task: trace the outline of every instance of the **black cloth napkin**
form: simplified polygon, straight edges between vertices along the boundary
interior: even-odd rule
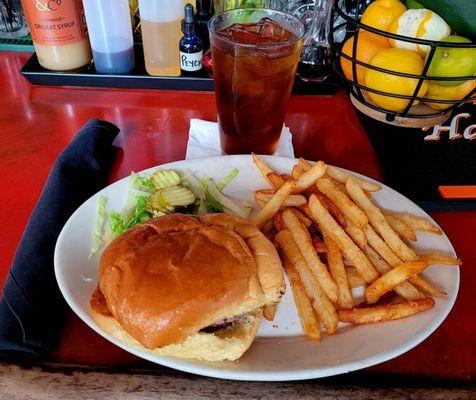
[[[53,166],[38,202],[33,210],[17,250],[3,290],[3,297],[0,301],[0,358],[7,358],[17,360],[36,358],[47,355],[57,343],[59,339],[67,308],[56,283],[53,261],[55,245],[60,232],[67,220],[78,207],[91,196],[105,186],[114,160],[115,149],[112,144],[120,129],[108,122],[94,119],[85,124],[56,160]]]

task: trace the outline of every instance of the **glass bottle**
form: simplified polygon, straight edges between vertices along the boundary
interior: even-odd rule
[[[329,30],[329,21],[332,4],[332,0],[316,0],[314,6],[312,20],[304,39],[302,51],[297,74],[301,79],[307,82],[317,82],[325,80],[330,74],[332,70],[331,51],[327,38],[327,34]]]
[[[0,38],[9,39],[19,38],[27,35],[29,31],[22,9],[20,0],[0,0]]]
[[[181,74],[190,76],[199,75],[203,64],[203,45],[202,41],[196,32],[197,28],[193,7],[191,4],[186,4],[184,10],[184,18],[181,23],[182,31],[184,35],[179,42],[180,58]]]

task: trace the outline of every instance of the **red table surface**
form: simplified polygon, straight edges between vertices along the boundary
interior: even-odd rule
[[[0,229],[0,282],[4,281],[29,215],[41,191],[54,160],[80,127],[90,118],[102,118],[120,126],[121,132],[114,143],[124,150],[115,164],[110,181],[115,181],[134,171],[184,158],[190,118],[216,119],[214,93],[176,91],[130,90],[41,87],[33,87],[20,75],[19,70],[28,57],[26,53],[0,52],[0,185],[2,193],[0,219],[3,223]],[[476,341],[473,336],[476,329],[476,298],[473,287],[476,277],[476,248],[472,233],[476,232],[476,212],[438,212],[432,214],[448,235],[463,261],[461,287],[454,309],[436,332],[416,348],[397,358],[369,369],[371,371],[409,374],[413,376],[460,380],[474,380],[476,370]],[[345,93],[341,91],[334,96],[293,96],[289,103],[286,122],[293,134],[296,155],[313,160],[322,159],[332,164],[348,168],[377,179],[381,176],[376,156]],[[64,331],[62,342],[52,358],[59,363],[98,366],[136,365],[138,359],[101,338],[71,313]]]

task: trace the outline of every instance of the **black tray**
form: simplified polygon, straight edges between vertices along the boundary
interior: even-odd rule
[[[136,66],[129,75],[110,75],[97,73],[93,66],[84,67],[79,69],[65,72],[52,71],[44,69],[39,63],[35,53],[29,58],[21,70],[22,75],[33,84],[37,85],[60,86],[79,86],[98,87],[178,90],[213,91],[213,79],[209,78],[204,71],[202,76],[195,77],[183,76],[176,77],[162,76],[151,76],[147,74],[144,65],[141,46],[137,46],[135,50]],[[293,94],[322,95],[333,95],[341,85],[337,77],[333,75],[323,82],[313,83],[303,82],[297,77],[293,89]]]
[[[433,128],[426,130],[411,128],[403,128],[382,123],[358,112],[365,130],[372,143],[383,170],[384,182],[415,202],[426,211],[445,211],[476,210],[476,199],[443,199],[438,190],[439,185],[476,185],[476,140],[468,140],[463,137],[453,140],[449,139],[448,132],[441,133],[440,140],[429,140],[424,138],[432,134]],[[459,134],[463,133],[465,128],[476,123],[476,106],[472,104],[467,104],[454,110],[452,115],[442,126],[450,126],[454,116],[464,113],[470,114],[469,118],[461,119],[457,125]]]

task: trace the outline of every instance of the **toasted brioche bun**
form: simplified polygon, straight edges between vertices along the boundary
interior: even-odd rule
[[[202,332],[197,333],[189,337],[183,342],[179,344],[173,344],[159,348],[149,349],[145,347],[127,332],[112,315],[107,308],[105,300],[98,287],[91,298],[91,313],[94,320],[99,327],[106,333],[130,347],[153,355],[195,359],[210,361],[234,361],[240,358],[252,344],[262,317],[262,312],[258,310],[249,314],[245,314],[231,325],[212,333]]]
[[[278,302],[284,292],[284,282],[280,260],[274,247],[254,225],[238,218],[222,214],[211,214],[197,217],[188,215],[173,214],[150,220],[135,227],[121,235],[108,246],[101,257],[99,272],[99,289],[104,298],[104,307],[100,308],[91,301],[94,319],[108,333],[134,347],[141,346],[157,354],[213,360],[238,358],[251,344],[262,315],[261,310],[263,306]],[[200,331],[221,319],[242,316],[232,326],[213,333],[206,333]]]

